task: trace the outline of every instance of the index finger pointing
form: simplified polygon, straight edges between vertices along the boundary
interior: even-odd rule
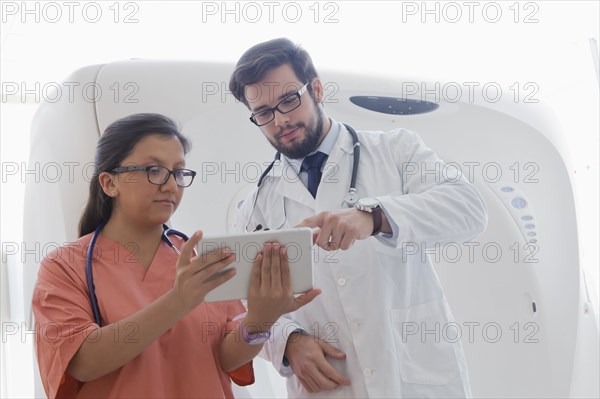
[[[305,219],[297,225],[295,226],[296,228],[303,227],[310,227],[312,228],[321,226],[323,222],[323,214],[322,212],[320,213],[312,216]]]

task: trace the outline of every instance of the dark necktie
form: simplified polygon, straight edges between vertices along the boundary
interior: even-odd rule
[[[322,176],[321,167],[323,163],[327,157],[327,154],[321,152],[317,152],[314,154],[306,157],[302,162],[301,171],[306,171],[308,175],[308,182],[307,187],[313,198],[316,198],[316,193]]]

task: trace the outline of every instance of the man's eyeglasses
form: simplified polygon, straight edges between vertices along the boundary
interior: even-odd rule
[[[120,166],[110,171],[114,173],[121,173],[137,171],[146,171],[149,182],[156,185],[162,185],[167,182],[171,174],[174,176],[177,186],[182,187],[187,187],[191,185],[196,175],[195,171],[187,169],[178,169],[170,170],[164,167],[155,165],[149,166]]]
[[[283,99],[273,108],[266,108],[251,115],[250,120],[258,126],[262,126],[271,122],[275,117],[275,110],[283,114],[289,113],[297,108],[301,105],[301,96],[306,92],[308,83],[307,83],[296,92],[291,94]]]

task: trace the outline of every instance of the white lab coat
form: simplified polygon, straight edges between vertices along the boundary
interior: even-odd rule
[[[453,325],[454,320],[435,272],[423,246],[470,240],[482,233],[487,225],[487,212],[480,193],[457,170],[446,167],[433,151],[427,148],[416,133],[403,129],[397,129],[390,132],[358,132],[361,148],[357,187],[359,198],[374,197],[379,200],[386,215],[398,226],[394,237],[377,236],[358,241],[347,251],[326,252],[316,247],[314,254],[314,283],[323,292],[313,302],[280,320],[273,330],[273,336],[261,353],[283,375],[288,376],[288,397],[392,397],[470,397],[471,393],[464,354]],[[253,190],[245,200],[238,216],[237,229],[241,231],[250,226],[289,228],[320,211],[339,209],[350,184],[353,156],[352,138],[343,125],[326,165],[315,200],[285,161],[278,162],[263,183],[254,211],[252,210],[257,190]],[[346,360],[328,359],[335,368],[350,379],[353,385],[312,395],[304,389],[289,367],[283,367],[282,360],[287,337],[297,325],[345,352]]]

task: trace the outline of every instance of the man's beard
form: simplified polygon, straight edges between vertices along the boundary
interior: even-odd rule
[[[271,143],[276,149],[289,159],[298,159],[306,157],[307,155],[316,150],[320,142],[323,132],[323,120],[321,112],[319,111],[315,122],[308,127],[304,122],[300,122],[294,125],[288,126],[284,129],[282,129],[277,133],[277,137],[283,134],[284,130],[303,128],[306,132],[304,139],[300,142],[292,143],[291,146],[282,146],[276,141]]]

